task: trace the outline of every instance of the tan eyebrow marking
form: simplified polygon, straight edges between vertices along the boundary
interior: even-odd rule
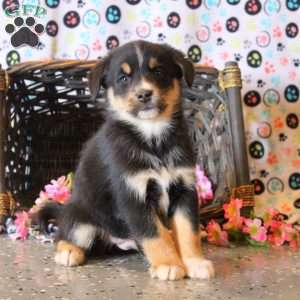
[[[131,69],[130,65],[126,62],[124,62],[123,64],[122,62],[121,68],[122,70],[125,74],[130,75],[131,73]]]
[[[149,60],[149,63],[148,64],[150,69],[154,69],[158,64],[157,59],[153,57],[152,56]]]

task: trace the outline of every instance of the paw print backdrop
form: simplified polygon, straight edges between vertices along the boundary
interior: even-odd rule
[[[70,59],[90,59],[102,56],[108,51],[130,40],[141,39],[162,43],[168,43],[185,52],[194,62],[223,68],[225,61],[232,60],[238,61],[242,70],[244,83],[243,96],[247,140],[252,182],[255,186],[256,200],[256,213],[261,215],[266,207],[273,206],[287,214],[300,209],[300,98],[299,94],[300,82],[300,0],[137,0],[122,0],[118,1],[98,0],[2,0],[0,23],[0,62],[5,68],[21,61],[55,58]]]

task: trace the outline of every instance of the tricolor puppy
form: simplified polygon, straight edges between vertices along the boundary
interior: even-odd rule
[[[159,45],[143,41],[132,42],[112,51],[109,55],[99,62],[90,75],[91,93],[95,98],[101,85],[105,86],[108,105],[106,120],[103,126],[85,146],[76,172],[73,192],[69,204],[58,211],[54,206],[48,206],[41,211],[40,216],[44,223],[58,212],[59,230],[55,261],[60,265],[73,266],[83,264],[95,243],[101,241],[103,247],[115,244],[122,249],[135,248],[142,250],[149,262],[151,276],[165,280],[177,280],[187,276],[191,278],[210,278],[215,274],[210,261],[204,259],[201,251],[198,218],[198,204],[194,184],[194,170],[196,159],[188,134],[182,111],[182,79],[186,81],[188,85],[192,85],[194,73],[193,65],[185,59],[182,53],[166,45]]]

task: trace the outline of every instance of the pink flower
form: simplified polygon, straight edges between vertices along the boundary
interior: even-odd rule
[[[286,233],[286,239],[289,243],[290,248],[293,250],[297,250],[300,246],[300,234],[298,230],[292,227],[292,225],[288,224],[290,225],[286,225],[285,229]]]
[[[51,184],[46,185],[45,187],[45,191],[49,199],[51,199],[55,201],[63,204],[69,200],[71,194],[70,191],[68,177],[67,179],[64,175],[56,180],[51,180]]]
[[[196,171],[195,169],[196,177],[196,188],[198,196],[199,201],[204,204],[209,201],[206,200],[212,200],[213,198],[213,194],[212,185],[209,179],[205,176],[204,171],[202,171],[199,165],[196,165]]]
[[[265,242],[267,239],[267,232],[266,228],[262,226],[262,222],[261,220],[256,218],[256,219],[253,220],[249,219],[245,219],[244,221],[245,225],[243,229],[243,232],[248,233],[253,240],[260,242]]]
[[[222,231],[222,230],[219,224],[213,220],[211,220],[208,224],[206,228],[207,234],[207,238],[210,243],[217,245],[224,246],[228,245],[228,235],[226,231]]]
[[[240,211],[243,205],[243,201],[240,199],[236,198],[232,198],[228,204],[224,204],[223,207],[225,214],[225,218],[229,221],[225,224],[223,226],[224,229],[228,230],[232,229],[233,230],[237,230],[242,228],[244,217],[241,216]]]
[[[28,236],[29,217],[27,213],[28,212],[23,211],[21,212],[16,213],[16,218],[15,222],[16,228],[16,234],[12,237],[15,239],[20,239],[25,240]]]
[[[280,221],[273,220],[270,225],[270,234],[268,235],[268,239],[270,243],[276,246],[280,246],[281,245],[285,242],[287,238],[286,227],[287,225]]]
[[[273,208],[269,208],[267,212],[264,214],[263,219],[265,228],[267,228],[271,226],[272,222],[274,219],[279,213],[279,211]]]

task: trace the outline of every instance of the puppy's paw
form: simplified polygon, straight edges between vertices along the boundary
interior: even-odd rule
[[[83,264],[85,260],[85,255],[84,251],[80,248],[66,241],[59,241],[57,245],[57,251],[55,255],[55,262],[58,264],[65,266],[70,266],[68,267],[77,266]]]
[[[203,258],[190,258],[184,260],[185,265],[187,270],[187,273],[188,277],[193,278],[204,279],[208,279],[213,278],[215,274],[213,265],[211,261]]]
[[[150,273],[152,278],[157,278],[161,280],[178,280],[184,278],[186,275],[186,273],[183,267],[182,266],[174,265],[161,265],[159,266],[150,268]]]

